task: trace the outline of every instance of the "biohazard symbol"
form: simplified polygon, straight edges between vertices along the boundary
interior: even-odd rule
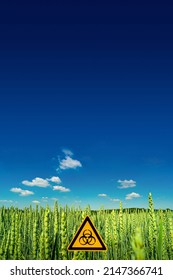
[[[84,220],[79,228],[76,233],[68,248],[69,251],[105,251],[108,249],[107,248],[98,232],[91,221],[88,215]]]
[[[87,229],[88,230],[84,230],[83,235],[80,237],[79,242],[81,245],[86,245],[86,244],[90,245],[94,245],[96,242],[96,240],[94,236],[92,236],[92,234],[91,230]]]

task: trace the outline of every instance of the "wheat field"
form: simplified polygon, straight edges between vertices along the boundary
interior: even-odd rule
[[[56,201],[53,209],[48,206],[45,208],[39,206],[20,209],[12,207],[8,208],[4,206],[0,208],[0,259],[3,260],[88,260],[129,260],[133,259],[160,260],[173,260],[173,211],[170,210],[154,209],[151,192],[148,197],[148,209],[124,209],[121,202],[119,209],[107,210],[101,208],[97,211],[92,211],[89,205],[84,209],[65,206],[61,208]],[[108,249],[107,251],[102,252],[68,251],[67,248],[87,214],[92,221],[102,238]]]

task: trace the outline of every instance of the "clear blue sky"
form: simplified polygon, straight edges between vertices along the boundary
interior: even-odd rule
[[[52,1],[48,4],[44,1],[37,5],[28,7],[24,4],[17,6],[10,1],[8,7],[1,7],[0,22],[0,205],[24,207],[36,203],[53,205],[56,198],[61,205],[69,204],[83,207],[89,204],[95,209],[102,205],[106,208],[119,207],[120,199],[125,207],[147,207],[148,192],[152,192],[155,208],[173,208],[173,36],[172,7],[133,6],[103,6],[94,4],[59,6]]]

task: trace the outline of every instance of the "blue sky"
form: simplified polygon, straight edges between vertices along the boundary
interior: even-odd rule
[[[147,207],[148,192],[152,192],[155,208],[173,208],[173,81],[173,42],[171,8],[135,6],[135,10],[132,6],[103,7],[93,4],[92,9],[90,5],[58,6],[53,2],[47,4],[44,0],[33,8],[25,6],[14,6],[12,2],[8,7],[1,8],[0,27],[1,38],[0,43],[0,205],[24,207],[38,203],[44,206],[48,202],[51,206],[56,199],[62,205],[66,204],[84,207],[89,203],[94,210],[104,205],[105,208],[118,208],[121,200],[125,207]]]

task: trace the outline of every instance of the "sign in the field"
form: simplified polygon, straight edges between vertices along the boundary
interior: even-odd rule
[[[73,239],[69,245],[68,248],[69,251],[105,251],[108,249],[107,248],[97,230],[91,221],[88,215],[86,217],[77,231]]]

